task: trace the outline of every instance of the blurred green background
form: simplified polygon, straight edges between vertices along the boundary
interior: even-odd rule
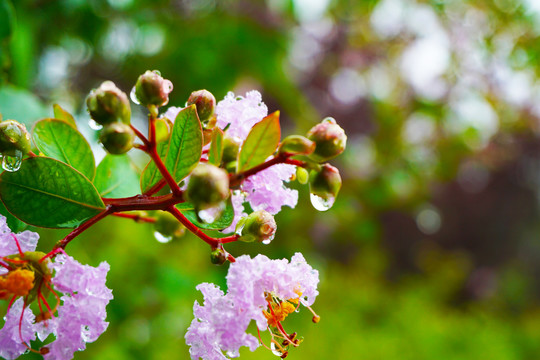
[[[111,80],[128,93],[140,73],[156,68],[175,85],[170,104],[182,106],[191,91],[205,87],[221,100],[230,89],[239,95],[252,88],[261,91],[270,111],[281,109],[283,134],[303,133],[326,116],[333,116],[346,131],[349,139],[347,151],[332,163],[340,168],[344,184],[334,208],[321,214],[311,207],[307,189],[299,185],[300,197],[296,210],[286,208],[277,216],[278,233],[271,245],[233,244],[226,247],[233,255],[264,253],[272,258],[289,258],[299,250],[321,274],[320,293],[314,307],[323,320],[315,326],[307,310],[288,318],[284,327],[305,337],[304,344],[290,352],[291,359],[540,359],[540,99],[539,64],[540,4],[534,0],[381,0],[222,0],[0,0],[0,114],[28,124],[51,115],[54,102],[73,112],[87,139],[96,139],[83,104],[87,93],[105,80]],[[224,288],[227,268],[210,265],[208,246],[191,235],[164,245],[154,239],[152,226],[115,218],[104,220],[70,244],[67,251],[81,262],[96,265],[105,260],[112,265],[107,282],[115,297],[108,307],[109,330],[83,352],[76,353],[75,359],[189,359],[183,336],[192,319],[192,303],[202,297],[194,288],[200,282],[215,282]],[[47,250],[67,232],[41,229],[40,249]],[[242,359],[276,359],[262,347],[255,352],[241,351]],[[134,122],[142,127],[145,113],[133,106]]]

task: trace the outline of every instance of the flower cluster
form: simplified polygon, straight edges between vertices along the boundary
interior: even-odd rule
[[[185,337],[187,343],[190,347],[191,359],[218,360],[228,359],[223,352],[230,357],[239,357],[239,348],[246,345],[252,352],[260,345],[254,336],[245,332],[251,320],[255,320],[259,330],[269,330],[272,338],[271,343],[272,349],[277,349],[280,354],[286,356],[289,345],[296,346],[300,343],[295,334],[287,334],[281,323],[289,313],[293,311],[301,304],[309,308],[318,294],[317,287],[319,280],[317,271],[307,264],[302,254],[296,253],[291,260],[272,260],[263,255],[258,255],[253,259],[246,255],[238,257],[231,265],[227,277],[227,286],[228,290],[226,294],[213,284],[205,283],[198,285],[197,289],[201,291],[204,297],[204,302],[202,306],[195,302],[194,307],[194,318]],[[314,315],[314,321],[318,322],[318,316]]]
[[[71,359],[76,351],[85,349],[86,343],[95,341],[107,328],[105,307],[112,298],[112,292],[105,285],[109,265],[103,261],[97,268],[79,263],[70,256],[63,253],[57,255],[53,262],[45,254],[35,251],[38,235],[29,231],[16,235],[11,233],[4,217],[0,216],[0,264],[2,268],[1,280],[9,279],[14,274],[22,272],[31,274],[32,286],[25,291],[8,286],[9,281],[0,281],[0,294],[11,295],[11,304],[6,315],[4,325],[0,331],[0,356],[6,359],[14,359],[30,349],[29,343],[36,339],[36,334],[43,342],[51,334],[55,335],[55,340],[40,350],[45,359]],[[36,317],[29,306],[35,299],[41,313]],[[58,300],[55,307],[50,307],[47,298],[50,293]],[[61,298],[57,292],[62,292]]]
[[[234,221],[224,232],[233,232],[240,218],[247,216],[244,209],[244,203],[248,203],[254,211],[264,210],[273,215],[277,214],[283,206],[295,207],[298,201],[298,191],[285,187],[284,183],[289,181],[296,172],[296,167],[288,164],[277,164],[245,179],[239,190],[233,191],[231,197],[235,213]],[[262,96],[258,91],[253,90],[246,93],[245,97],[237,96],[230,91],[224,99],[217,103],[216,112],[217,121],[216,125],[222,129],[226,129],[226,135],[240,142],[244,141],[252,127],[268,115],[268,108],[262,101]],[[172,107],[163,115],[173,122],[181,108]]]

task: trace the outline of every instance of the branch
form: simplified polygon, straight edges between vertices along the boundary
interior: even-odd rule
[[[283,163],[298,166],[304,167],[305,163],[302,161],[290,158],[291,155],[285,153],[281,153],[269,160],[245,171],[240,173],[234,174],[229,174],[229,183],[231,188],[239,185],[248,177],[279,163]]]
[[[93,217],[84,223],[80,225],[71,232],[63,239],[61,240],[53,247],[53,251],[57,249],[65,249],[68,243],[80,234],[97,222],[112,213],[111,206],[107,206],[105,210],[97,215]]]

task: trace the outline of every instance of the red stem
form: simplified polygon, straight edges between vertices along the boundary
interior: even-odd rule
[[[143,194],[150,196],[155,194],[161,190],[166,184],[166,182],[164,179],[160,179],[158,182],[147,191]]]
[[[150,143],[148,139],[136,128],[132,125],[130,125],[131,129],[133,130],[135,134],[143,143],[146,148],[148,148],[150,147]]]
[[[186,218],[173,204],[165,210],[169,212],[174,216],[190,231],[207,243],[214,249],[220,245],[220,239],[213,238],[209,236],[203,232]]]
[[[113,216],[125,218],[132,219],[136,222],[144,222],[153,223],[157,220],[155,218],[147,217],[142,216],[137,214],[115,213],[114,212]]]
[[[64,250],[68,243],[81,233],[94,224],[111,213],[112,206],[108,206],[105,210],[90,219],[76,228],[63,239],[58,242],[53,248],[53,251],[59,248]]]
[[[305,166],[305,163],[299,160],[294,159],[290,159],[290,155],[282,153],[265,162],[247,170],[243,172],[229,175],[229,181],[230,187],[234,187],[239,185],[248,177],[272,166],[280,163],[284,163],[301,167]]]

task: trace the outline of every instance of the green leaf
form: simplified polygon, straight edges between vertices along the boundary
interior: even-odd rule
[[[174,123],[169,142],[159,144],[157,150],[160,156],[164,161],[166,167],[177,183],[188,175],[189,175],[198,163],[200,159],[202,152],[203,141],[201,124],[197,114],[195,105],[191,105],[178,113]],[[159,182],[163,178],[152,160],[143,171],[141,178],[141,189],[143,193]]]
[[[161,174],[158,169],[153,160],[151,160],[146,166],[141,174],[140,183],[141,192],[145,193],[153,186],[162,178]],[[157,152],[161,159],[165,159],[169,144],[168,140],[157,144]]]
[[[217,125],[213,128],[211,144],[208,155],[208,162],[214,165],[219,166],[221,162],[223,153],[223,137],[224,133]]]
[[[137,195],[139,191],[139,178],[136,170],[130,159],[126,154],[118,155],[113,155],[107,154],[100,163],[97,168],[94,184],[102,197],[114,198],[127,197]]]
[[[186,202],[175,205],[182,213],[182,214],[198,227],[202,229],[213,230],[221,230],[226,228],[232,224],[234,217],[234,210],[230,197],[226,204],[226,206],[221,216],[216,220],[210,224],[200,221],[194,208],[193,204]]]
[[[82,174],[64,163],[51,158],[43,157],[32,157],[24,160],[19,170],[15,172],[4,171],[0,176],[0,197],[8,211],[24,222],[35,226],[53,228],[72,228],[81,224],[90,218],[105,210],[105,206],[93,184]]]
[[[64,121],[71,125],[72,127],[77,128],[76,122],[73,116],[59,105],[58,104],[54,104],[53,106],[53,110],[55,119],[63,120]]]
[[[26,229],[27,226],[28,225],[18,219],[10,213],[9,212],[1,201],[0,202],[0,214],[6,217],[6,221],[8,226],[11,230],[14,233],[18,233]]]
[[[0,87],[0,111],[2,114],[4,120],[13,119],[29,127],[37,120],[49,116],[48,111],[38,98],[29,91],[15,87],[11,85],[7,85]]]
[[[175,120],[171,135],[169,148],[165,164],[176,182],[178,182],[190,174],[199,162],[202,153],[203,141],[202,129],[200,121],[198,117],[195,105],[192,105],[179,112]]]
[[[36,145],[41,152],[47,156],[61,161],[71,166],[79,171],[89,179],[92,180],[95,175],[95,163],[93,154],[89,144],[81,134],[69,124],[64,121],[55,119],[44,119],[39,121],[34,125],[33,132],[33,138]]]
[[[280,136],[279,111],[277,111],[269,115],[253,126],[242,146],[238,156],[238,164],[237,171],[240,172],[247,170],[264,162],[268,157],[274,153],[279,144]]]

